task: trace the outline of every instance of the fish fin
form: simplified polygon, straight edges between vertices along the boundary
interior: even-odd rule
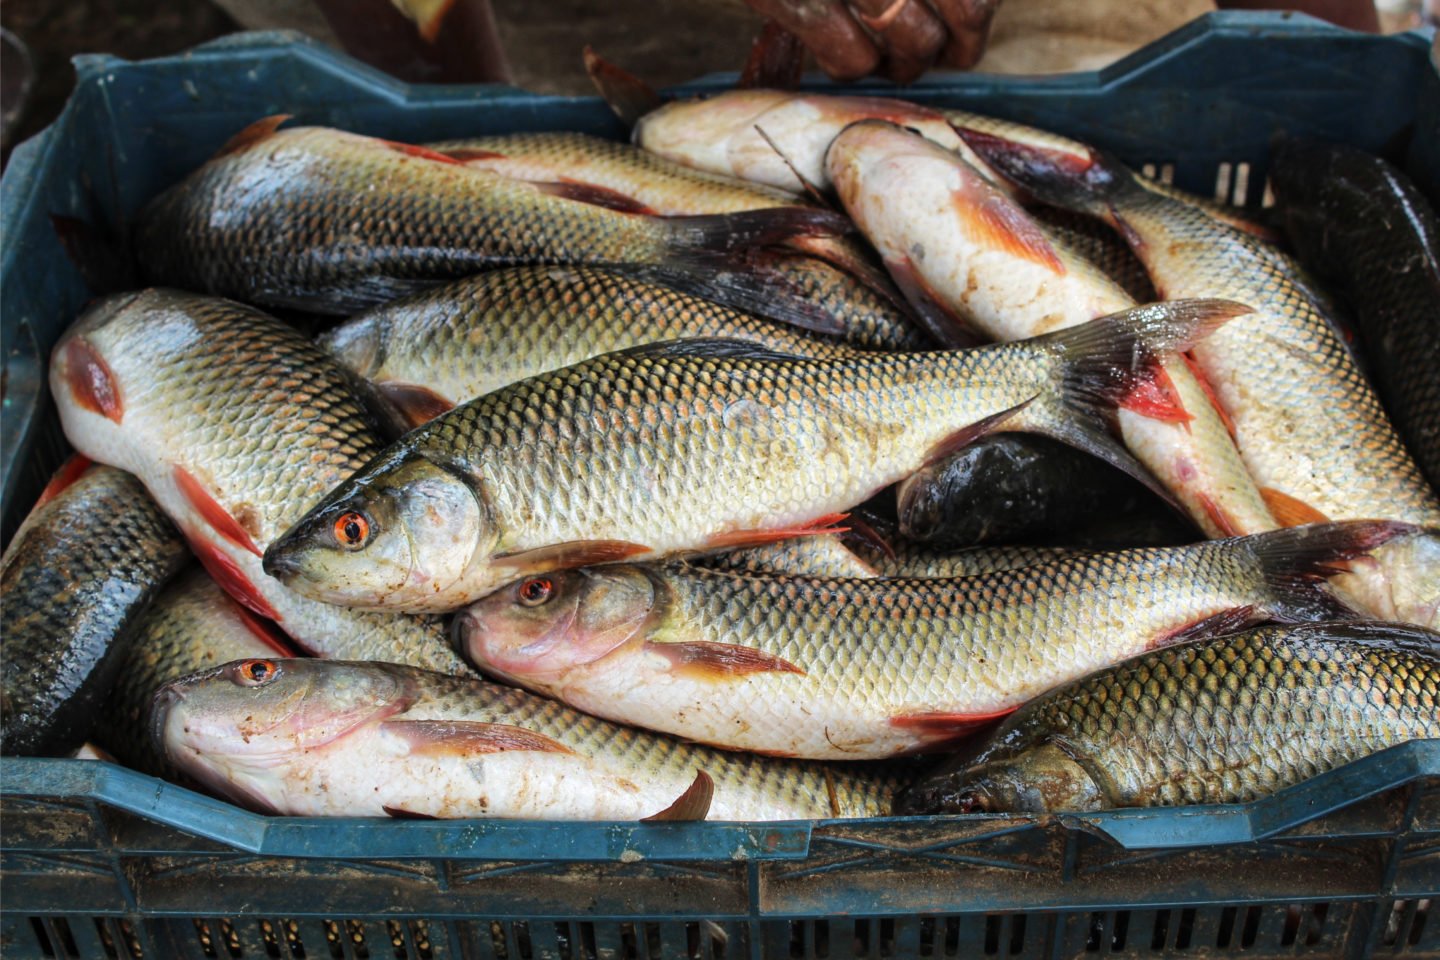
[[[123,395],[108,365],[100,354],[81,336],[74,336],[67,341],[64,348],[68,382],[74,402],[82,408],[101,415],[117,424],[122,423],[124,412]]]
[[[172,467],[172,477],[180,493],[212,530],[237,546],[252,553],[258,557],[263,553],[254,542],[248,531],[221,505],[215,500],[198,480],[181,466]]]
[[[1001,710],[987,713],[928,712],[893,716],[889,721],[890,725],[910,733],[925,741],[927,747],[940,745],[969,736],[984,727],[1014,712],[1015,706]]]
[[[289,308],[310,313],[349,316],[403,297],[429,290],[449,281],[438,279],[393,277],[371,274],[328,289],[323,300],[308,299],[283,290],[273,288],[263,291],[266,300],[272,307]]]
[[[1330,522],[1326,515],[1303,501],[1270,487],[1262,487],[1259,491],[1264,502],[1278,524],[1284,527],[1289,527]]]
[[[869,522],[861,517],[851,513],[845,520],[849,529],[842,539],[848,539],[868,546],[888,559],[894,560],[897,556],[889,540]]]
[[[1195,417],[1185,407],[1183,401],[1167,371],[1158,364],[1149,377],[1141,380],[1120,402],[1119,407],[1150,419],[1170,423],[1189,424]]]
[[[1111,219],[1115,200],[1144,189],[1125,165],[1110,154],[1087,145],[1080,154],[1022,142],[959,124],[952,124],[957,133],[991,169],[1047,204]]]
[[[707,816],[713,799],[714,785],[712,778],[703,771],[697,771],[694,781],[677,799],[664,809],[650,816],[642,818],[641,822],[696,821],[703,821]]]
[[[37,509],[53,499],[80,479],[95,462],[82,453],[72,453],[52,476],[38,497],[32,510]]]
[[[790,171],[800,185],[803,193],[822,209],[835,209],[835,205],[819,186],[805,176],[783,151],[770,135],[763,128],[757,124],[753,128]]]
[[[1202,492],[1195,492],[1194,496],[1199,506],[1216,529],[1225,537],[1242,536],[1245,532],[1237,522],[1211,497],[1207,494]]]
[[[281,125],[293,117],[289,114],[275,114],[253,122],[234,134],[211,158],[215,159],[243,151],[273,135]]]
[[[193,551],[211,578],[235,601],[260,616],[281,624],[282,619],[237,564],[207,540],[194,534],[191,530],[182,528]]]
[[[833,336],[843,335],[846,331],[844,323],[833,313],[819,303],[804,296],[785,275],[760,258],[751,258],[750,262],[742,262],[732,257],[695,252],[664,264],[616,265],[606,267],[614,272],[626,274],[696,297],[724,305],[744,313],[762,317],[807,331]]]
[[[78,271],[91,292],[98,295],[134,290],[139,284],[135,262],[125,243],[116,237],[111,230],[103,229],[94,222],[79,217],[51,214],[50,219],[52,227],[68,258]],[[87,197],[93,207],[94,197]]]
[[[669,217],[660,220],[668,232],[667,243],[670,254],[683,257],[687,252],[748,254],[754,248],[783,244],[795,237],[839,237],[853,232],[853,225],[846,217],[833,211],[803,206],[779,206],[727,213]]]
[[[972,330],[963,317],[948,307],[940,296],[936,294],[915,268],[911,260],[907,257],[899,260],[889,259],[885,261],[886,269],[905,298],[914,309],[921,326],[939,343],[949,348],[966,348],[983,342]]]
[[[236,602],[234,609],[237,616],[252,635],[280,657],[292,658],[300,656],[292,647],[288,639],[273,623],[260,617],[247,607]]]
[[[1258,614],[1255,605],[1245,605],[1217,613],[1177,628],[1155,638],[1149,643],[1151,649],[1199,640],[1235,632],[1264,618]]]
[[[797,36],[774,20],[766,18],[761,31],[752,42],[750,52],[736,84],[737,89],[768,89],[791,90],[799,86],[803,72],[805,49]]]
[[[926,453],[924,465],[929,466],[943,459],[998,429],[1004,423],[1022,411],[1033,402],[1034,397],[1015,406],[984,418],[959,430],[935,444]]]
[[[456,405],[427,386],[398,381],[383,381],[376,384],[376,390],[410,428],[416,428],[452,409]]]
[[[1248,551],[1259,566],[1268,595],[1261,609],[1275,619],[1285,621],[1354,618],[1357,614],[1328,590],[1323,579],[1340,571],[1336,563],[1357,558],[1396,538],[1420,532],[1421,527],[1396,521],[1358,520],[1289,527],[1227,542]]]
[[[786,249],[765,252],[769,261],[784,260],[790,250],[800,251],[808,258],[821,261],[855,279],[908,319],[916,320],[915,309],[897,288],[895,283],[886,270],[875,262],[856,244],[849,242],[848,238],[820,237],[798,237],[785,242]]]
[[[388,140],[381,139],[377,141],[390,149],[404,155],[447,164],[458,165],[464,165],[459,159],[450,154],[434,150],[424,146]]]
[[[1043,267],[1058,276],[1066,275],[1067,268],[1044,230],[1022,208],[985,181],[978,171],[973,171],[966,177],[977,182],[952,192],[952,204],[958,216],[958,222],[982,245],[1000,250]]]
[[[548,195],[601,207],[619,212],[649,216],[660,216],[654,209],[619,191],[602,186],[569,179],[563,179],[558,181],[539,182],[531,181],[533,187]]]
[[[547,752],[573,754],[574,750],[549,737],[514,725],[468,721],[433,720],[386,720],[380,724],[382,731],[396,735],[408,743],[412,753],[433,756],[465,756],[474,754],[513,751]]]
[[[789,526],[762,529],[732,530],[713,535],[706,541],[704,549],[709,550],[759,546],[780,540],[817,535],[845,533],[849,530],[849,526],[842,526],[848,515],[844,513],[832,513]]]
[[[530,550],[497,555],[491,559],[492,565],[515,569],[517,578],[528,573],[618,562],[653,552],[651,548],[637,543],[615,540],[597,540],[593,541],[571,541]]]
[[[476,148],[458,147],[436,151],[444,154],[461,163],[469,164],[475,162],[499,159],[507,159],[507,154]]]
[[[671,340],[633,346],[617,352],[636,357],[691,357],[772,361],[790,361],[812,359],[776,350],[745,340],[718,338],[698,338],[685,340]]]
[[[607,60],[586,45],[583,52],[585,68],[601,96],[624,124],[632,128],[641,117],[660,106],[662,99],[649,84]]]
[[[1233,440],[1236,436],[1236,428],[1233,420],[1220,402],[1212,384],[1190,352],[1186,351],[1179,354],[1181,359],[1191,371],[1192,375],[1203,391]]]
[[[388,805],[382,805],[383,811],[389,816],[396,819],[409,820],[433,820],[440,819],[432,815],[411,811],[401,807]]]
[[[781,658],[751,647],[703,641],[669,643],[646,642],[645,650],[662,656],[671,661],[672,672],[690,675],[698,679],[716,681],[762,673],[792,673],[805,675],[806,671]]]

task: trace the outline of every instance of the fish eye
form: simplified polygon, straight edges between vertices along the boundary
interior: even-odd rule
[[[547,577],[535,577],[522,582],[518,590],[518,599],[523,605],[531,607],[542,605],[552,596],[554,586],[553,580]]]
[[[279,666],[271,660],[253,659],[241,662],[232,673],[232,679],[239,685],[249,687],[256,687],[261,686],[273,680],[280,672]]]
[[[370,535],[370,524],[368,519],[364,514],[354,511],[347,511],[337,518],[333,527],[333,532],[337,541],[343,548],[351,550],[359,549],[364,546]]]

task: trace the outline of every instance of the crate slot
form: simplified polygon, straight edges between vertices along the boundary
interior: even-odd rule
[[[1232,171],[1232,164],[1226,160],[1218,165],[1214,190],[1214,199],[1222,203],[1228,203],[1230,195]]]
[[[1395,948],[1396,952],[1404,951],[1408,947],[1419,945],[1433,904],[1431,899],[1405,900],[1395,900],[1391,905],[1380,941],[1382,945]]]

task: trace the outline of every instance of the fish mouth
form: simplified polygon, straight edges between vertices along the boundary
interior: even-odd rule
[[[164,734],[171,708],[185,699],[185,693],[175,681],[164,685],[156,692],[152,701],[150,717],[150,734],[153,746],[158,754],[165,757]]]
[[[275,551],[272,545],[272,549],[266,551],[262,558],[262,569],[265,574],[287,585],[294,579],[303,575],[303,571],[299,563],[287,553]]]

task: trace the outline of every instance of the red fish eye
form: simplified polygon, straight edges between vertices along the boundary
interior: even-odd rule
[[[537,606],[546,602],[550,597],[553,591],[553,581],[546,577],[536,577],[525,581],[521,585],[518,592],[519,599],[522,604],[528,606]]]
[[[335,521],[333,531],[337,541],[344,547],[355,549],[363,546],[367,539],[370,531],[368,520],[362,513],[351,511],[343,514]]]
[[[238,683],[243,686],[260,686],[274,679],[278,674],[279,668],[273,661],[260,659],[243,661],[235,671],[235,676]]]

